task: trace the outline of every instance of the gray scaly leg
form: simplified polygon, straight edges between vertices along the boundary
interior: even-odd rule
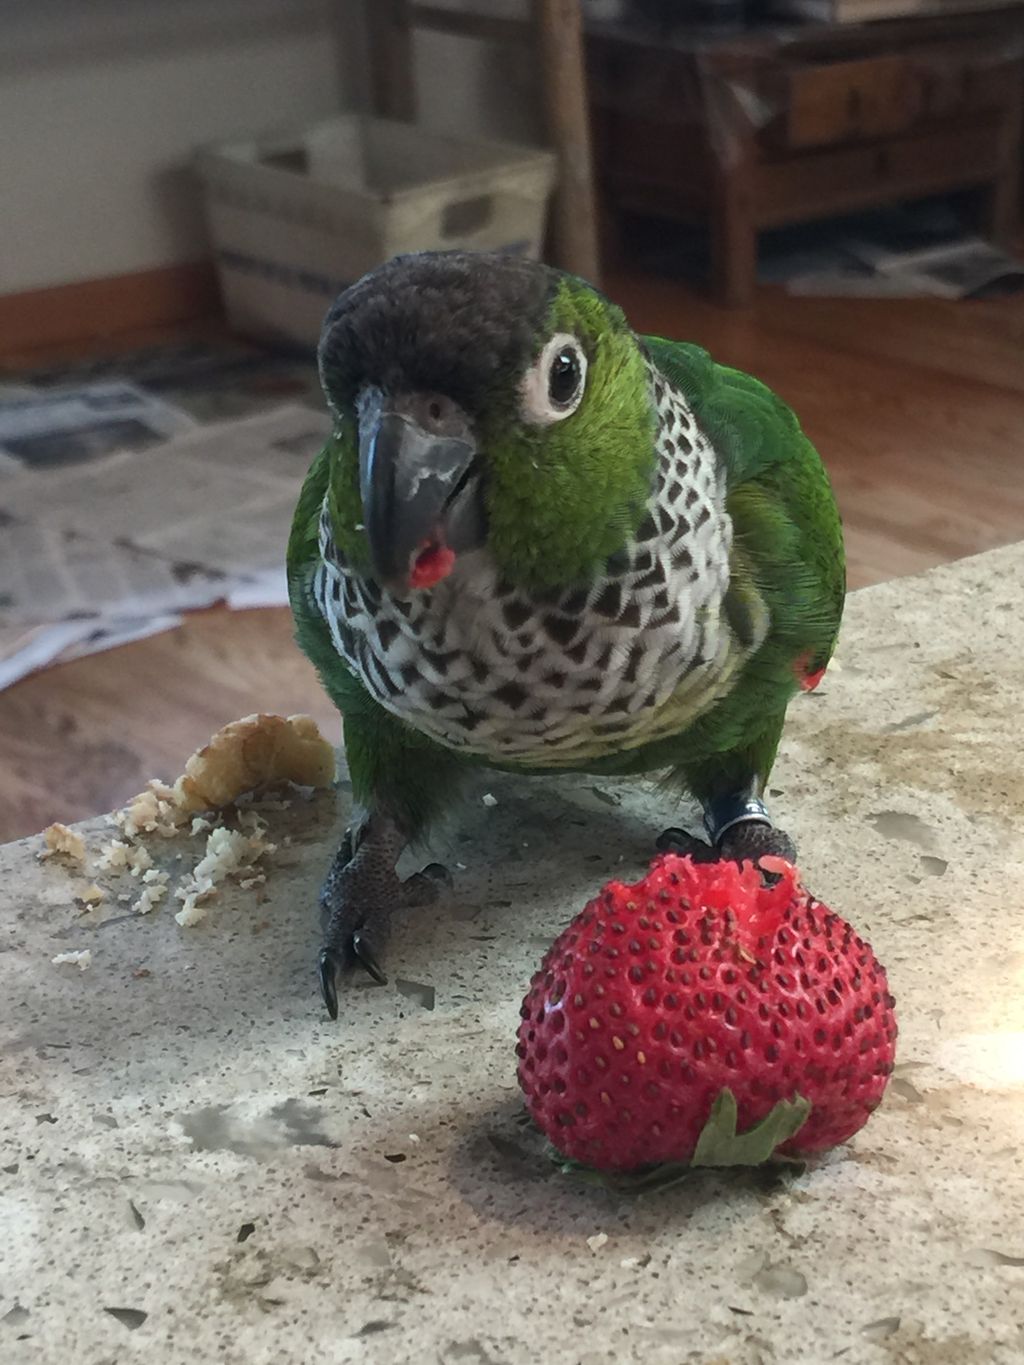
[[[449,874],[436,863],[402,882],[394,867],[407,842],[394,819],[380,809],[371,813],[357,812],[331,865],[320,894],[323,943],[318,959],[319,979],[324,1002],[332,1020],[338,1015],[337,982],[346,969],[359,964],[380,984],[388,980],[379,962],[395,910],[420,908],[435,903]]]

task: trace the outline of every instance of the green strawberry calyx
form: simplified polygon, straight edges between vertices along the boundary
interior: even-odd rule
[[[663,1163],[643,1170],[613,1173],[600,1171],[565,1157],[552,1148],[551,1156],[562,1172],[588,1182],[636,1192],[661,1190],[684,1179],[696,1168],[754,1167],[770,1162],[776,1155],[778,1148],[795,1136],[811,1113],[812,1103],[798,1093],[790,1100],[779,1100],[768,1114],[744,1132],[737,1133],[738,1107],[734,1093],[726,1086],[716,1096],[690,1161]]]
[[[719,1167],[759,1165],[771,1159],[777,1148],[794,1137],[809,1116],[812,1106],[810,1101],[799,1095],[790,1100],[779,1100],[764,1118],[741,1134],[737,1132],[738,1107],[734,1094],[729,1088],[723,1088],[713,1102],[708,1119],[702,1130],[689,1165],[693,1167]]]

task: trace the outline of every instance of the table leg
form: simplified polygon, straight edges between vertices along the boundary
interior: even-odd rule
[[[730,308],[748,308],[753,302],[756,280],[757,250],[757,234],[753,213],[750,167],[745,161],[729,167],[720,165],[717,174],[710,222],[713,290],[717,301]]]
[[[741,90],[730,71],[717,69],[713,63],[698,59],[695,70],[702,103],[708,148],[715,164],[710,213],[712,284],[717,301],[731,308],[745,308],[752,305],[756,281],[757,237],[754,198],[755,131],[741,97]]]
[[[558,265],[594,283],[599,283],[598,231],[595,211],[581,11],[579,0],[532,0],[540,50],[543,96],[549,139],[559,156],[559,177],[554,206],[554,235]]]
[[[411,122],[416,118],[416,97],[410,0],[368,0],[366,8],[369,42],[371,98],[374,112],[380,116]]]
[[[1000,169],[990,192],[986,209],[986,225],[992,240],[1005,247],[1014,247],[1020,223],[1022,158],[1024,151],[1024,65],[1021,66],[1015,86],[1015,93],[1006,111],[999,135]]]

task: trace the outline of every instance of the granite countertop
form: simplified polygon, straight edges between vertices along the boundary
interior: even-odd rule
[[[392,986],[353,982],[336,1025],[325,1020],[314,989],[315,893],[335,840],[338,792],[264,811],[277,852],[266,858],[267,884],[225,892],[200,927],[180,928],[170,902],[144,918],[116,898],[139,890],[128,874],[94,873],[109,898],[86,913],[72,899],[88,881],[55,860],[38,862],[39,839],[0,848],[0,1352],[3,1362],[267,1362],[425,1362],[455,1365],[814,1362],[997,1365],[1024,1360],[1024,783],[1019,753],[1024,676],[1024,545],[853,595],[834,673],[794,710],[772,786],[775,809],[799,842],[807,884],[865,933],[888,968],[902,1026],[897,1069],[882,1108],[850,1144],[795,1175],[703,1172],[658,1197],[636,1198],[578,1184],[555,1171],[522,1121],[512,1053],[520,999],[545,946],[607,875],[639,873],[658,831],[679,816],[649,787],[592,780],[521,781],[481,775],[454,827],[431,850],[456,870],[451,901],[398,927],[389,958]],[[176,875],[199,858],[201,839],[148,840],[155,858]],[[81,827],[91,851],[116,834],[100,820]],[[54,955],[88,949],[90,969],[53,965]]]

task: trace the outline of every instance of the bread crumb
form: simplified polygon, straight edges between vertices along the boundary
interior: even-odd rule
[[[206,919],[207,910],[197,903],[198,893],[193,893],[186,896],[182,909],[176,913],[174,917],[178,924],[184,927],[193,927]]]
[[[139,897],[133,904],[132,908],[135,913],[142,915],[150,913],[166,897],[168,890],[167,882],[154,882],[144,887]]]
[[[130,835],[141,832],[154,832],[160,816],[159,799],[151,789],[137,795],[121,813],[121,818],[117,822],[124,832]]]
[[[175,891],[175,897],[183,901],[183,909],[175,915],[176,921],[186,927],[198,923],[205,917],[206,911],[198,907],[198,901],[216,894],[216,887],[228,877],[240,872],[251,874],[240,881],[243,887],[252,886],[265,879],[265,873],[257,873],[253,866],[264,854],[273,852],[276,846],[264,839],[262,830],[250,835],[242,831],[218,827],[210,831],[204,856]]]
[[[120,840],[113,840],[101,849],[96,865],[99,870],[107,870],[114,871],[127,868],[132,848],[127,842]]]
[[[187,821],[186,815],[177,808],[174,799],[174,789],[158,779],[152,779],[147,785],[147,789],[132,799],[113,819],[129,838],[141,833],[155,833],[162,837],[173,837]]]
[[[138,877],[147,871],[153,868],[153,861],[148,849],[145,845],[138,845],[133,849],[128,861],[128,867],[131,874]]]
[[[99,904],[106,899],[107,894],[105,889],[94,883],[77,893],[76,899],[91,907]]]
[[[127,870],[134,876],[141,876],[153,867],[153,859],[146,845],[129,843],[123,840],[113,840],[102,848],[96,866],[98,870],[115,871]]]
[[[73,951],[59,954],[50,959],[54,965],[76,965],[83,971],[89,968],[91,964],[91,950]]]
[[[213,827],[212,823],[204,817],[197,816],[192,819],[190,830],[190,836],[195,837],[202,833],[210,831]]]
[[[497,799],[490,793],[485,793],[481,799],[483,805],[489,808],[497,807],[498,803]]]
[[[245,832],[221,827],[214,830],[208,835],[206,853],[193,870],[192,875],[198,885],[207,884],[211,887],[232,873],[250,865],[254,858],[260,857],[266,846],[259,836],[249,836]]]
[[[602,1232],[586,1238],[587,1244],[593,1252],[597,1252],[605,1246],[609,1240],[608,1234]]]
[[[37,855],[41,862],[56,855],[64,855],[78,862],[85,862],[86,851],[84,840],[80,834],[61,823],[57,822],[50,825],[43,833],[45,848]]]

